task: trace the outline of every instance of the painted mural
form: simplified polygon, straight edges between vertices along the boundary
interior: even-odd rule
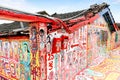
[[[24,40],[20,39],[19,40],[15,40],[11,38],[12,39],[4,39],[0,41],[0,75],[3,75],[5,80],[7,80],[9,78],[12,80],[19,80],[17,79],[24,80],[30,80],[30,51],[28,39],[25,40],[24,38]]]
[[[48,50],[47,59],[47,80],[73,80],[75,76],[76,75],[83,69],[87,67],[87,26],[83,26],[83,27],[75,31],[74,33],[68,34],[61,30],[48,34],[47,39],[48,37],[47,52]],[[60,33],[62,34],[59,34]],[[49,46],[50,45],[52,46]]]
[[[21,61],[20,59],[20,68],[21,70],[20,75],[20,79],[23,80],[21,79],[26,80],[31,80],[30,75],[30,50],[29,43],[27,42],[22,42],[21,46],[22,50],[22,55],[21,53],[22,57],[21,55],[22,59]]]
[[[11,39],[1,39],[0,42],[0,79],[7,78],[4,80],[8,80],[9,77],[12,80],[75,80],[75,78],[79,80],[83,79],[87,79],[86,78],[82,78],[82,75],[85,74],[90,75],[88,74],[89,72],[96,73],[98,72],[92,72],[92,70],[86,68],[90,66],[95,66],[99,64],[108,56],[107,52],[108,53],[110,49],[115,47],[116,42],[118,46],[120,40],[118,34],[120,34],[120,32],[111,33],[108,28],[109,27],[108,25],[102,16],[99,16],[94,22],[90,22],[90,23],[91,24],[86,24],[88,21],[84,22],[86,25],[79,26],[77,24],[78,28],[76,30],[71,33],[67,33],[67,31],[63,28],[52,31],[52,27],[56,27],[56,25],[50,24],[48,23],[36,22],[30,23],[30,33],[29,38],[22,38],[19,36],[15,39],[9,38]],[[79,77],[78,75],[82,71],[86,71],[84,72]],[[49,24],[50,28],[50,30],[46,30],[48,29],[48,24]]]
[[[89,25],[88,32],[88,65],[90,66],[94,66],[100,64],[108,54],[106,54],[109,49],[107,48],[109,48],[110,36],[109,37],[110,33],[108,30],[107,24],[103,18],[101,17],[99,18],[98,19],[94,21],[94,23]]]
[[[68,34],[69,33],[66,33],[64,29],[60,29],[51,33],[47,32],[46,24],[42,23],[31,23],[30,31],[30,35],[29,40],[31,41],[20,39],[22,40],[1,40],[0,43],[0,71],[1,75],[9,75],[5,77],[10,77],[11,79],[30,80],[74,80],[76,75],[80,73],[79,72],[83,70],[89,66],[93,66],[97,65],[104,60],[104,58],[108,55],[106,54],[109,49],[110,40],[108,40],[112,37],[109,37],[110,34],[106,26],[107,26],[105,22],[99,22],[102,20],[97,19],[94,23],[82,26],[72,33]],[[99,18],[102,19],[104,18]]]
[[[39,24],[31,24],[32,27],[30,29],[30,40],[31,46],[30,50],[31,48],[31,54],[32,52],[31,57],[31,79],[34,80],[46,80],[47,76],[47,67],[46,64],[47,66],[46,58],[47,60],[46,56],[47,58],[47,54],[49,51],[50,50],[45,48],[51,46],[51,45],[46,46],[47,33],[46,24],[42,23],[37,23]]]
[[[31,24],[30,33],[30,45],[31,49],[30,47],[31,57],[31,61],[30,65],[31,69],[31,80],[36,80],[38,78],[37,74],[38,76],[37,65],[38,65],[37,60],[38,56],[37,58],[38,50],[38,46],[37,41],[38,43],[37,38],[37,31],[38,33],[37,29],[36,24]]]
[[[38,55],[39,59],[40,73],[40,79],[42,80],[46,80],[47,78],[47,64],[46,60],[47,62],[46,58],[47,54],[46,47],[46,43],[47,33],[46,24],[44,23],[40,23],[38,29],[39,27],[38,35],[38,39],[39,43],[38,41],[39,51],[39,57]]]

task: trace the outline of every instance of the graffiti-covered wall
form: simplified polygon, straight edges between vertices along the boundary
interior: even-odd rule
[[[114,38],[113,44],[116,41],[114,40],[119,41],[119,39],[115,39],[115,37],[111,37],[111,34],[108,28],[108,26],[103,17],[100,17],[93,22],[94,23],[87,24],[83,26],[79,26],[75,31],[71,33],[67,33],[65,29],[64,28],[58,29],[54,31],[49,32],[49,30],[47,30],[48,26],[48,24],[44,23],[36,22],[38,23],[30,23],[30,33],[29,37],[22,37],[20,36],[7,38],[1,38],[0,41],[0,78],[3,77],[8,78],[12,80],[63,80],[74,80],[76,75],[78,75],[81,71],[89,66],[93,66],[97,65],[103,61],[107,56],[107,54],[106,54],[111,48],[111,39]]]
[[[31,80],[46,80],[47,76],[47,61],[46,63],[47,59],[46,61],[47,57],[46,59],[47,55],[46,48],[46,43],[47,33],[46,24],[42,23],[31,23],[30,26],[31,24],[30,33],[30,39],[31,53]]]
[[[49,33],[47,31],[46,24],[42,23],[31,23],[30,34],[31,58],[31,79],[34,80],[69,80],[73,80],[75,76],[76,75],[83,69],[87,67],[87,26],[84,26],[74,32],[70,34],[69,34],[64,30],[66,29],[59,29],[56,31]]]
[[[112,45],[114,46],[110,47],[113,49],[119,46],[120,46],[120,30],[118,31],[117,31],[113,33],[112,34]]]
[[[23,37],[25,38],[19,37],[17,37],[13,39],[12,37],[8,39],[1,39],[0,42],[0,76],[1,74],[4,78],[8,79],[9,78],[11,80],[31,80],[30,77],[30,49],[28,37]]]
[[[47,49],[47,80],[74,80],[74,77],[83,69],[87,67],[87,26],[84,26],[74,32],[70,34],[66,33],[64,29],[59,30],[55,32],[51,33],[47,35],[47,45],[46,43]]]
[[[99,17],[99,18],[95,20],[92,24],[88,25],[88,65],[93,66],[97,65],[102,62],[107,55],[107,53],[106,55],[107,51],[109,51],[111,47],[111,42],[110,44],[111,39],[110,34],[111,36],[109,29],[108,31],[108,26],[103,17]]]

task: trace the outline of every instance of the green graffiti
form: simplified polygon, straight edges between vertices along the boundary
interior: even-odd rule
[[[27,42],[22,42],[22,47],[21,45],[22,50],[22,54],[20,55],[22,59],[20,63],[23,64],[24,69],[25,69],[24,73],[21,74],[23,74],[23,75],[21,75],[22,78],[23,76],[24,75],[25,76],[25,80],[31,80],[30,77],[30,52],[29,43]]]

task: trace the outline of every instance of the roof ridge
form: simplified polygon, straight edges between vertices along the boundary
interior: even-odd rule
[[[50,16],[54,17],[59,18],[63,20],[67,20],[77,18],[75,17],[80,17],[82,15],[86,15],[86,13],[90,13],[91,12],[95,14],[99,12],[103,9],[109,6],[107,3],[103,2],[102,4],[94,4],[92,5],[87,9],[77,11],[65,13],[59,14],[55,13]]]

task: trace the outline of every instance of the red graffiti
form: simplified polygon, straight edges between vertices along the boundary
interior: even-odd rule
[[[37,67],[33,67],[33,71],[32,69],[31,73],[33,76],[33,80],[36,80],[37,72]]]
[[[52,54],[48,54],[48,60],[53,60],[54,59],[54,55]]]
[[[50,66],[49,70],[52,70],[53,68],[53,61],[50,61],[49,64],[49,68]]]
[[[49,70],[52,70],[53,68],[53,63],[54,55],[52,54],[48,54],[48,58],[49,64],[48,62],[49,68]]]

